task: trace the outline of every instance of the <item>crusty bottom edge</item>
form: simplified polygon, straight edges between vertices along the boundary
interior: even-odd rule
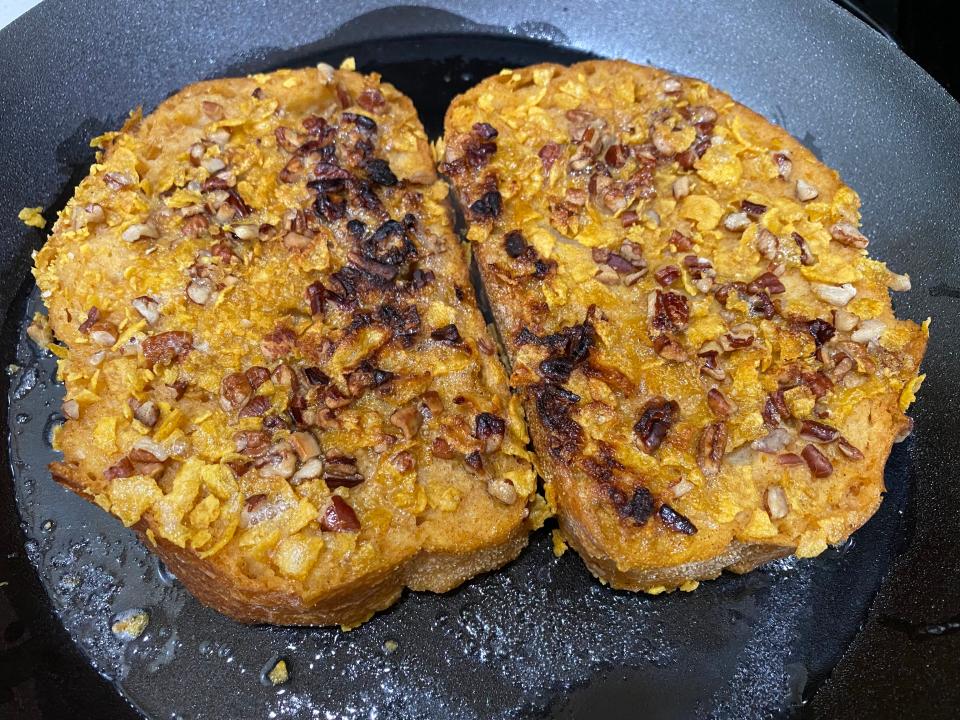
[[[568,544],[577,552],[591,573],[602,582],[613,588],[632,591],[673,590],[690,581],[700,581],[716,579],[725,569],[740,574],[749,572],[763,564],[790,555],[795,551],[796,547],[765,544],[748,544],[732,542],[723,553],[707,560],[666,567],[624,571],[618,568],[612,558],[591,556],[579,541],[569,524],[560,519],[560,527]]]

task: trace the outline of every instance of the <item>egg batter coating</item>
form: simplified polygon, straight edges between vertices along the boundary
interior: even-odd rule
[[[538,463],[563,534],[596,576],[615,587],[656,592],[694,586],[727,568],[743,572],[779,555],[813,556],[848,537],[875,512],[884,489],[883,468],[893,442],[911,428],[905,411],[922,377],[916,376],[926,343],[926,328],[894,318],[887,289],[909,290],[909,280],[867,256],[857,194],[787,133],[703,82],[620,61],[591,61],[572,66],[540,65],[491,76],[455,100],[446,116],[441,169],[455,184],[487,295],[512,365],[512,384],[521,390]]]
[[[52,465],[53,477],[133,526],[200,601],[243,622],[355,625],[395,602],[404,588],[442,592],[516,557],[542,508],[531,514],[536,489],[522,416],[476,303],[461,245],[452,231],[446,184],[438,180],[424,130],[410,101],[376,75],[360,75],[347,65],[337,71],[328,66],[192,84],[145,117],[134,115],[122,130],[97,139],[100,155],[57,221],[50,239],[36,257],[35,274],[58,344],[59,376],[66,383],[65,424],[56,439],[64,460]]]

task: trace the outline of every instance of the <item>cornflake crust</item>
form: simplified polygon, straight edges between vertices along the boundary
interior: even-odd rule
[[[476,305],[462,249],[453,233],[446,186],[436,175],[427,139],[410,101],[376,75],[360,75],[347,62],[342,70],[328,66],[198,83],[174,95],[145,118],[135,113],[122,129],[97,139],[98,160],[58,219],[34,269],[56,339],[67,421],[57,439],[64,458],[50,467],[56,479],[133,526],[200,600],[240,621],[353,626],[393,603],[405,587],[441,592],[513,558],[526,543],[535,483],[522,416]]]
[[[894,318],[887,289],[910,290],[909,278],[868,257],[855,192],[787,133],[703,82],[620,61],[591,61],[572,66],[538,65],[489,77],[452,103],[437,154],[465,209],[472,248],[512,365],[512,383],[522,394],[541,471],[564,537],[597,576],[615,587],[652,592],[690,588],[728,568],[743,572],[775,556],[814,556],[859,528],[877,509],[883,490],[883,468],[892,444],[910,431],[906,408],[923,378],[916,375],[927,341],[927,328]]]

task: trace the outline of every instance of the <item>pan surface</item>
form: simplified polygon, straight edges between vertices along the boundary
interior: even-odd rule
[[[960,432],[955,414],[960,255],[960,110],[945,92],[887,41],[826,3],[789,2],[580,4],[431,3],[438,8],[383,8],[377,1],[324,6],[288,0],[263,4],[225,3],[210,8],[131,2],[62,7],[45,3],[0,33],[0,260],[6,281],[0,288],[9,439],[0,476],[0,613],[7,624],[0,639],[0,710],[51,717],[273,717],[480,718],[558,716],[755,717],[801,714],[887,717],[910,709],[922,717],[953,717],[960,695],[960,568],[954,548],[960,540],[960,487],[953,478]],[[53,381],[54,358],[38,352],[22,332],[39,303],[29,273],[29,254],[44,238],[15,221],[20,207],[42,205],[51,221],[93,159],[89,138],[118,126],[128,110],[141,102],[147,110],[184,84],[204,78],[343,59],[355,55],[360,70],[375,70],[412,97],[432,138],[439,133],[444,110],[453,96],[499,68],[549,60],[569,63],[590,56],[627,57],[703,78],[786,127],[861,193],[872,254],[912,277],[914,291],[894,298],[900,316],[935,319],[914,436],[895,448],[886,471],[888,493],[878,514],[846,544],[810,561],[780,561],[747,576],[726,576],[689,594],[650,597],[612,591],[592,580],[575,554],[552,557],[548,531],[539,531],[516,563],[442,596],[415,593],[355,631],[240,626],[199,605],[116,520],[55,485],[46,470],[62,391]],[[139,639],[124,642],[109,630],[117,615],[143,609],[150,623]],[[284,658],[292,677],[279,688],[264,683],[262,674]]]

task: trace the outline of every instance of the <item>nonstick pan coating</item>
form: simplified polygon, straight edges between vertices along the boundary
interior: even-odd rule
[[[149,717],[465,717],[756,717],[798,714],[886,717],[911,709],[918,717],[951,717],[957,705],[960,674],[960,569],[953,549],[960,538],[960,490],[953,477],[958,436],[955,380],[960,285],[956,228],[960,226],[960,114],[955,103],[890,43],[826,3],[752,2],[676,6],[667,0],[626,5],[456,3],[458,13],[424,8],[379,9],[367,1],[332,8],[305,2],[219,3],[208,9],[131,2],[62,7],[45,3],[0,34],[0,162],[0,239],[5,365],[12,363],[7,413],[11,439],[0,485],[0,582],[4,582],[0,710],[51,717],[137,717],[112,684]],[[538,532],[518,562],[443,596],[414,594],[354,632],[240,626],[200,606],[115,520],[54,485],[44,467],[54,455],[45,441],[63,393],[52,381],[54,364],[23,339],[22,330],[38,304],[29,274],[29,255],[43,236],[16,223],[18,208],[42,204],[51,220],[92,161],[89,138],[119,125],[127,110],[141,102],[148,110],[180,86],[199,79],[339,59],[355,55],[361,70],[376,70],[413,98],[432,138],[453,95],[503,66],[617,55],[702,77],[786,127],[861,192],[872,253],[913,278],[914,291],[895,299],[898,314],[934,322],[914,437],[895,448],[887,467],[888,494],[878,514],[847,544],[810,561],[781,561],[749,575],[705,583],[694,593],[653,598],[612,591],[594,582],[573,553],[554,559],[547,532]],[[108,629],[115,614],[139,607],[151,613],[147,632],[136,641],[122,643]],[[287,660],[292,679],[278,689],[263,684],[261,675],[279,656]]]

